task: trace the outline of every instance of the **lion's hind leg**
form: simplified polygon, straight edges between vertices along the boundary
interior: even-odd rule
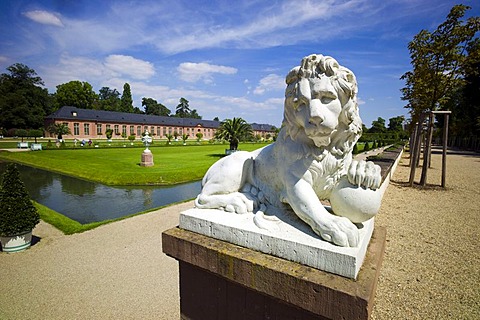
[[[241,192],[250,179],[253,162],[252,155],[248,152],[237,152],[229,156],[220,160],[211,167],[206,174],[203,180],[203,186],[201,192],[195,201],[195,207],[202,209],[222,209],[229,212],[244,213],[253,211],[254,205],[254,199],[247,193]]]

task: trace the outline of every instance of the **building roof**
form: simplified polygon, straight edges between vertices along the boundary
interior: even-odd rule
[[[53,120],[70,120],[95,121],[121,123],[152,125],[159,125],[183,127],[194,127],[199,126],[209,128],[218,128],[222,122],[218,121],[187,118],[182,118],[163,116],[150,115],[119,112],[78,108],[70,106],[64,106],[48,116],[44,119]],[[255,123],[251,124],[253,131],[272,131],[272,125],[264,124],[258,124]]]

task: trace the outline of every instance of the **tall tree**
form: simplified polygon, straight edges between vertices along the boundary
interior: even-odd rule
[[[229,141],[230,146],[230,150],[237,150],[239,142],[246,140],[251,138],[253,133],[252,127],[242,118],[225,119],[219,128],[216,132],[215,135],[217,139],[221,139]]]
[[[389,119],[388,130],[394,132],[398,132],[403,131],[403,124],[405,120],[405,117],[403,116],[396,116],[398,117],[391,118]]]
[[[146,97],[142,98],[142,104],[145,108],[145,114],[163,116],[169,116],[171,111],[166,107],[160,103],[158,103],[155,99],[151,98],[144,98]]]
[[[25,65],[20,63],[16,63],[7,68],[8,73],[4,73],[0,75],[0,128],[6,130],[14,128],[23,129],[42,128],[44,123],[44,117],[52,112],[51,103],[47,89],[41,87],[43,83],[42,79],[38,76],[34,70]]]
[[[462,76],[467,47],[471,44],[472,40],[480,29],[480,18],[474,17],[461,21],[465,13],[470,7],[463,5],[457,5],[452,8],[445,21],[433,32],[421,30],[408,45],[410,53],[413,70],[406,73],[400,78],[406,82],[406,86],[401,90],[403,94],[402,99],[408,101],[407,107],[411,111],[413,123],[417,120],[421,112],[437,110],[447,101],[451,90],[458,86],[458,82],[462,80]]]
[[[121,98],[120,111],[123,112],[133,113],[134,112],[132,95],[131,92],[130,85],[126,82],[123,87],[123,92]]]
[[[58,108],[65,106],[72,106],[84,109],[93,109],[94,105],[98,98],[97,94],[93,90],[92,86],[87,82],[81,82],[77,80],[62,84],[57,86],[57,90],[55,94],[55,106]]]
[[[378,117],[377,120],[372,121],[372,127],[367,131],[370,133],[382,133],[387,131],[386,127],[385,126],[385,119]]]
[[[181,118],[189,118],[190,116],[191,111],[189,107],[189,101],[182,97],[181,99],[180,97],[179,103],[176,107],[176,111],[175,116]]]
[[[110,111],[120,111],[120,97],[119,99],[120,93],[115,89],[111,89],[108,87],[102,87],[99,91],[98,99],[98,103],[96,105],[96,109]]]

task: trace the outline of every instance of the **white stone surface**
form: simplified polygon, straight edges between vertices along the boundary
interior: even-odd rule
[[[255,214],[251,213],[239,214],[213,209],[191,209],[180,213],[180,228],[188,230],[231,243],[309,266],[321,270],[354,279],[356,278],[363,262],[368,244],[372,234],[374,225],[374,219],[364,222],[359,230],[360,238],[358,247],[349,248],[337,246],[323,240],[312,231],[310,227],[298,219],[294,214],[288,215],[279,215],[280,221],[267,221],[271,228],[267,230],[258,228],[253,222]]]
[[[286,77],[286,83],[283,126],[275,143],[253,152],[237,152],[216,162],[207,172],[202,181],[202,190],[195,202],[197,209],[219,209],[240,214],[251,213],[256,208],[281,208],[286,205],[317,234],[325,240],[344,247],[355,247],[360,245],[360,233],[353,223],[366,221],[377,213],[384,192],[379,189],[381,180],[380,167],[370,162],[352,160],[353,147],[361,134],[362,122],[359,115],[357,99],[357,82],[353,72],[339,64],[334,58],[317,54],[313,54],[302,59],[300,65],[292,69]],[[333,200],[332,206],[336,215],[330,214],[323,206],[320,200]]]

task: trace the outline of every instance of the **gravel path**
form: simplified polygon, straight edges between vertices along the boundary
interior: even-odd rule
[[[192,201],[100,227],[81,234],[67,236],[42,221],[34,231],[34,235],[42,239],[26,252],[15,254],[0,253],[0,319],[172,319],[179,319],[178,274],[177,262],[163,254],[161,248],[161,232],[178,224],[178,213],[193,206]],[[378,286],[372,319],[480,319],[480,260],[478,219],[480,204],[480,156],[449,154],[448,159],[447,190],[436,187],[422,189],[405,187],[408,177],[408,159],[402,160],[385,195],[376,223],[387,227],[387,245]],[[434,153],[428,183],[440,184],[440,155]]]

